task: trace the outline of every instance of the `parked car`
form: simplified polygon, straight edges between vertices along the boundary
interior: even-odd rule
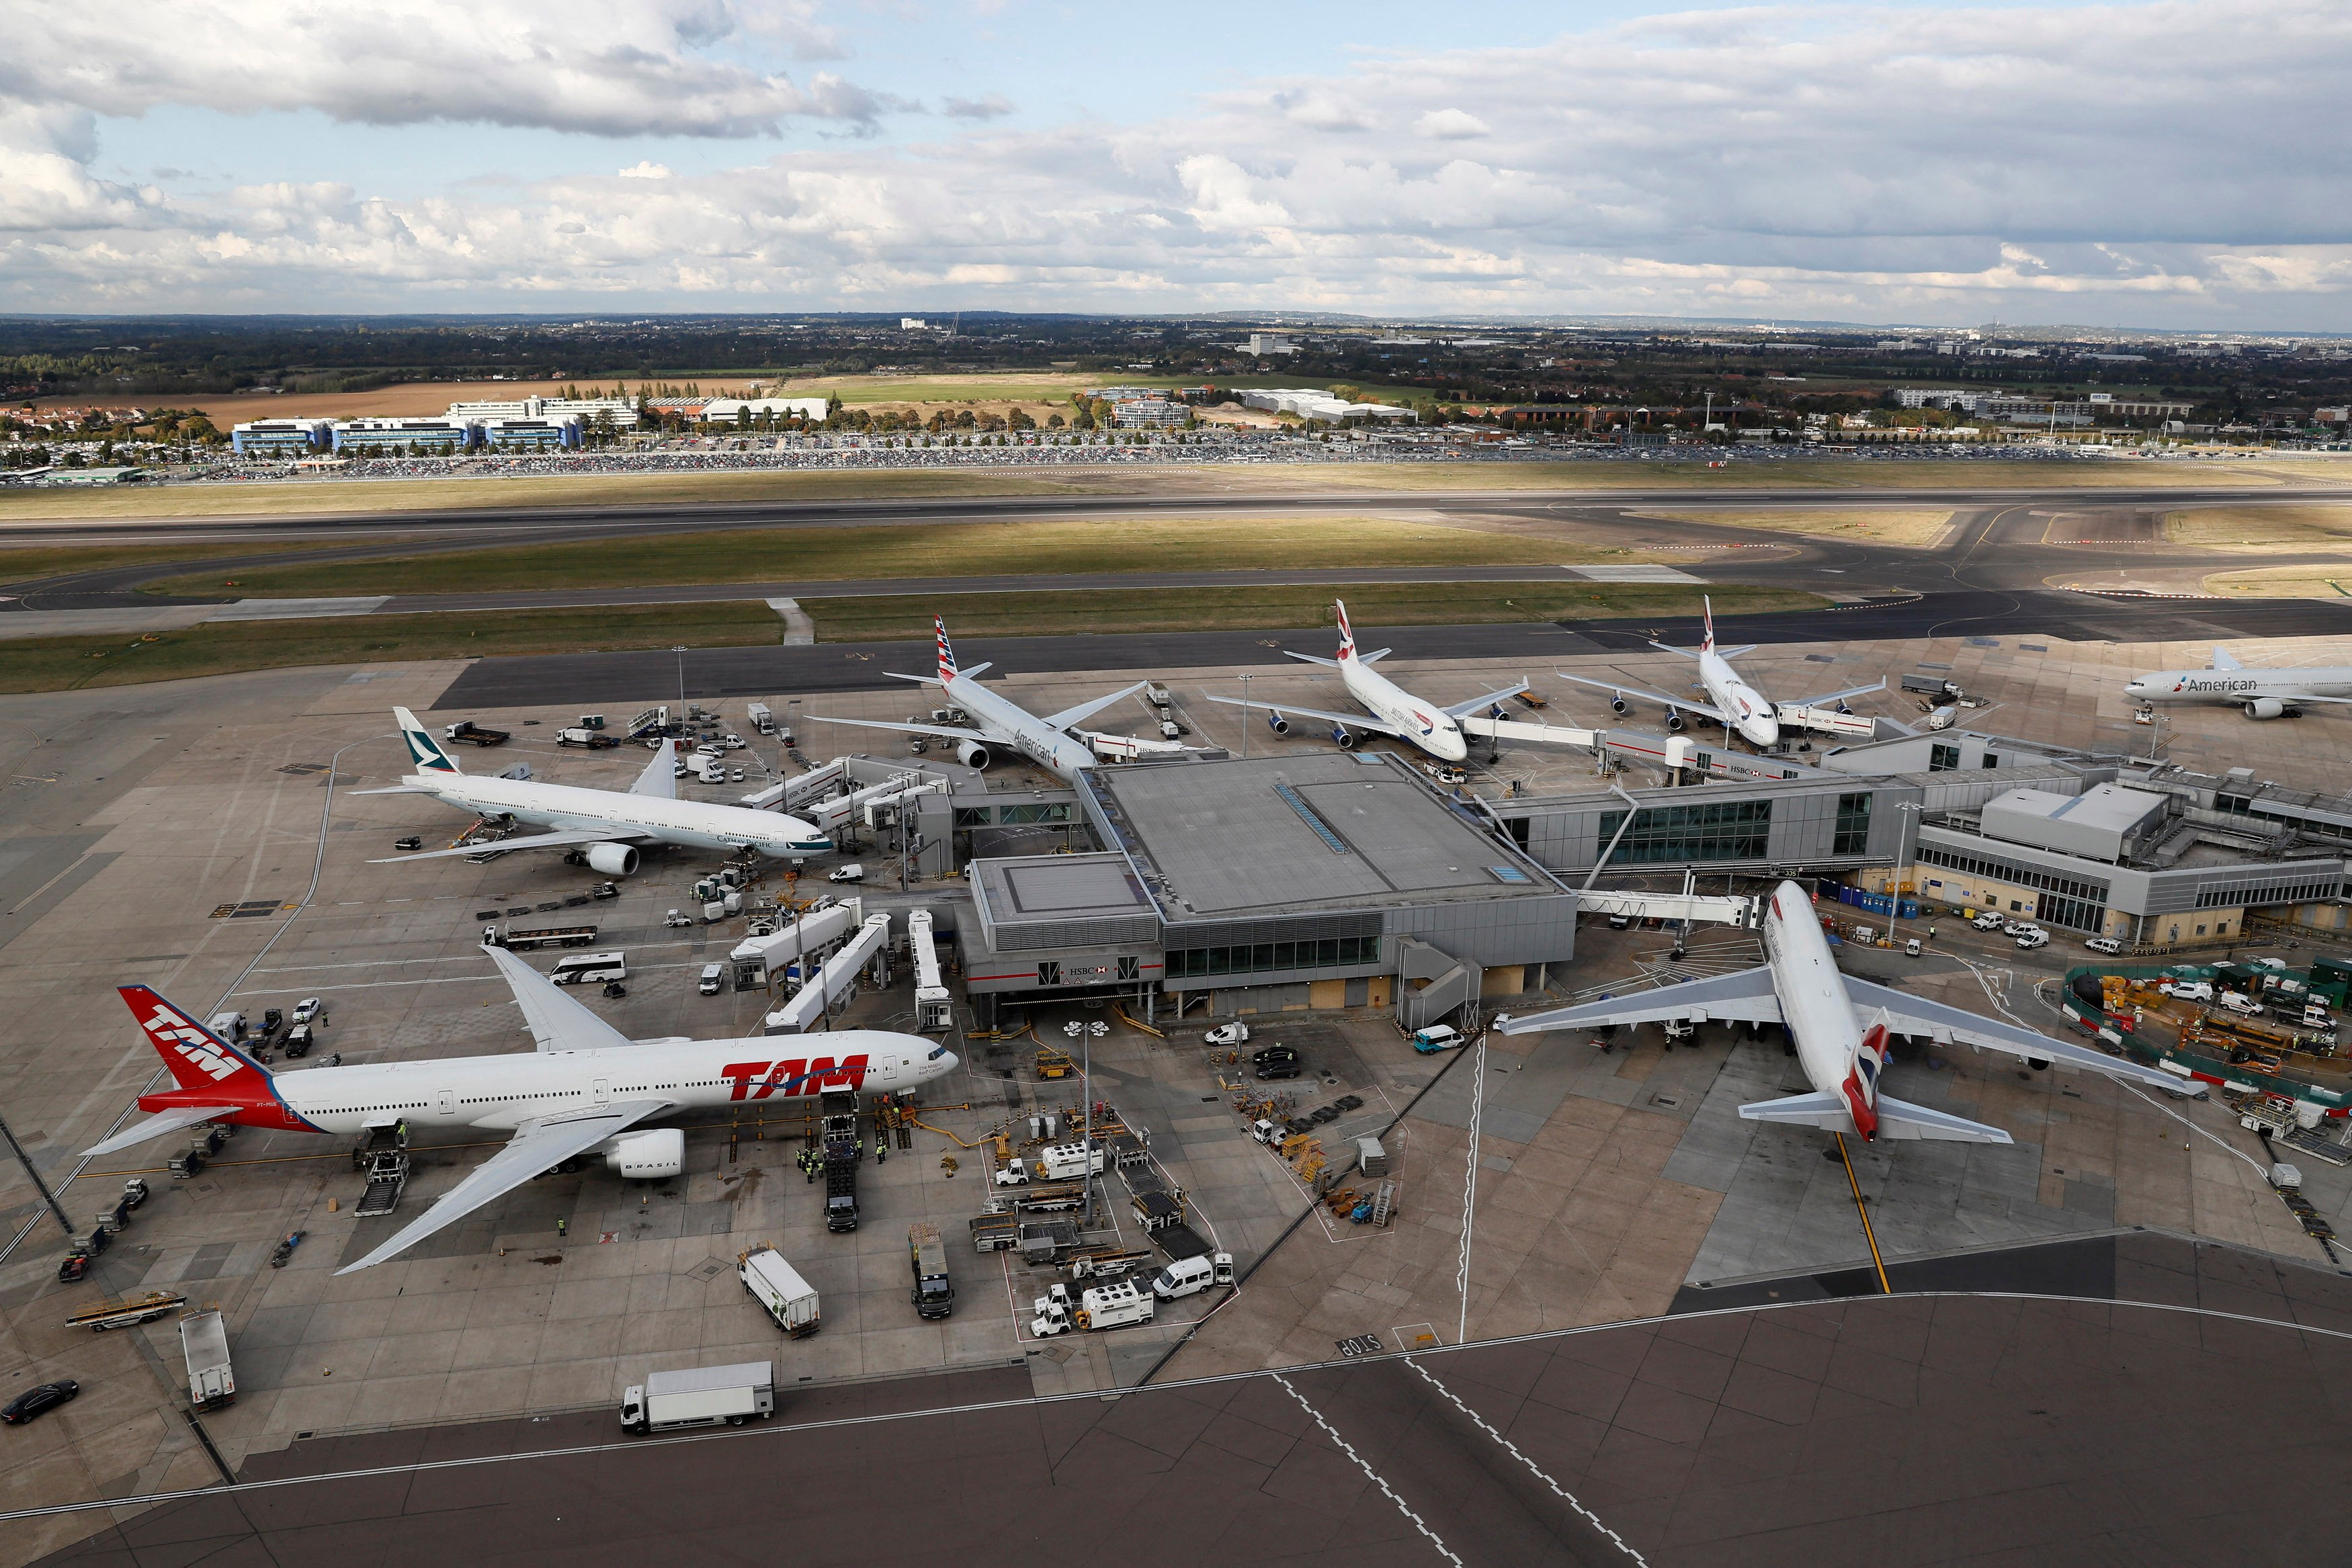
[[[79,1384],[68,1378],[40,1385],[25,1392],[0,1409],[0,1420],[9,1424],[23,1424],[47,1411],[69,1402],[79,1396]]]
[[[2251,967],[2268,971],[2273,974],[2283,974],[2288,967],[2284,961],[2273,956],[2254,957],[2247,961]]]
[[[2035,928],[2031,928],[2015,938],[2015,946],[2021,951],[2034,950],[2049,945],[2051,939],[2047,932]]]
[[[2221,1008],[2242,1016],[2260,1016],[2264,1010],[2261,1003],[2242,993],[2225,990],[2220,993],[2217,999]]]
[[[1295,1048],[1281,1044],[1277,1044],[1260,1050],[1253,1054],[1252,1061],[1254,1065],[1262,1065],[1276,1061],[1297,1061],[1299,1058],[1299,1053]]]
[[[2108,956],[2119,955],[2123,949],[2123,944],[2117,937],[2097,936],[2087,939],[2084,943],[2085,949]]]
[[[1236,1020],[1210,1029],[1204,1038],[1205,1044],[1213,1047],[1230,1047],[1246,1043],[1251,1037],[1249,1028],[1245,1023]]]
[[[721,988],[724,973],[723,966],[718,963],[711,963],[703,967],[700,972],[698,987],[700,995],[718,995]]]
[[[2216,994],[2210,981],[2168,979],[2158,983],[2159,993],[2185,1001],[2211,1001]]]
[[[1254,1076],[1262,1081],[1295,1079],[1301,1075],[1302,1068],[1296,1057],[1271,1061],[1255,1068]]]
[[[294,1025],[313,1024],[324,1025],[327,1021],[327,1005],[320,997],[304,998],[297,1003],[290,1020]]]
[[[2000,926],[2001,934],[2011,938],[2021,936],[2034,927],[2032,922],[2020,919],[2006,921]]]
[[[1973,928],[1981,931],[1990,931],[2002,927],[2005,919],[1998,911],[1987,910],[1975,917],[1970,923]]]

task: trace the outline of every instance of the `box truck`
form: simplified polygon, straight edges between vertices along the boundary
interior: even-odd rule
[[[627,1387],[620,1409],[621,1425],[627,1431],[659,1432],[689,1427],[739,1425],[751,1417],[765,1418],[773,1414],[774,1399],[772,1363],[764,1362],[654,1373],[641,1385]]]
[[[945,1249],[937,1225],[927,1221],[914,1224],[909,1230],[909,1255],[913,1281],[910,1300],[919,1317],[928,1320],[945,1319],[952,1313],[955,1294],[949,1276]]]
[[[179,1323],[192,1404],[198,1411],[212,1410],[235,1403],[236,1386],[224,1322],[217,1308],[184,1314]]]
[[[794,1268],[769,1245],[761,1243],[739,1255],[739,1275],[748,1292],[756,1299],[785,1333],[795,1338],[814,1334],[822,1324],[818,1292],[799,1275]]]

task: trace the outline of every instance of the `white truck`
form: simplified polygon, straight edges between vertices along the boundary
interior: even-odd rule
[[[1067,1285],[1055,1284],[1048,1295],[1034,1301],[1031,1332],[1037,1338],[1051,1337],[1076,1329],[1097,1331],[1152,1322],[1157,1297],[1133,1279],[1113,1285],[1085,1290],[1073,1311]]]
[[[763,735],[773,734],[776,727],[772,708],[764,703],[754,703],[748,706],[747,717],[756,732]]]
[[[1048,1181],[1077,1180],[1085,1174],[1101,1175],[1105,1169],[1105,1149],[1097,1145],[1090,1152],[1085,1144],[1065,1144],[1047,1146],[1039,1150],[1034,1170],[1039,1179]]]
[[[765,1362],[652,1373],[645,1384],[627,1387],[619,1411],[624,1430],[654,1433],[698,1427],[733,1426],[753,1417],[766,1418],[774,1413],[773,1364]]]
[[[192,1405],[199,1411],[216,1409],[235,1402],[236,1387],[224,1321],[217,1308],[184,1314],[179,1324]]]
[[[818,1292],[773,1248],[763,1243],[749,1249],[739,1258],[739,1275],[748,1292],[757,1300],[785,1333],[795,1338],[814,1334],[822,1324]]]

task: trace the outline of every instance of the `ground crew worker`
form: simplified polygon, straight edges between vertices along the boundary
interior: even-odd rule
[[[559,1239],[568,1235],[568,1218],[560,1217],[556,1219],[555,1227]]]

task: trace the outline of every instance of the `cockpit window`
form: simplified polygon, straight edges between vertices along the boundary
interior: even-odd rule
[[[928,1060],[937,1061],[948,1054],[946,1046],[942,1045],[935,1048],[929,1054]]]

